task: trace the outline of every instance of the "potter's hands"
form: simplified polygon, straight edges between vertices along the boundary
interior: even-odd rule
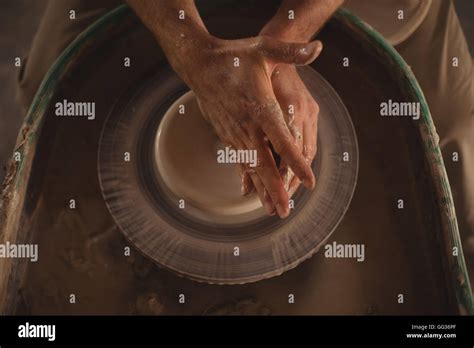
[[[185,0],[173,0],[161,2],[142,0],[127,0],[127,2],[157,39],[173,68],[196,93],[202,110],[222,140],[238,149],[257,150],[258,162],[256,169],[245,167],[244,171],[250,174],[242,177],[247,189],[255,187],[268,211],[272,213],[275,207],[280,216],[285,217],[289,214],[288,195],[270,149],[270,142],[281,157],[283,165],[288,165],[299,179],[308,187],[313,187],[315,180],[309,164],[312,152],[305,153],[306,133],[311,132],[314,123],[305,119],[303,110],[311,110],[311,103],[304,98],[305,92],[296,93],[274,74],[275,67],[281,67],[282,78],[286,74],[296,89],[303,88],[294,71],[288,70],[281,64],[307,64],[314,60],[321,50],[321,45],[318,41],[307,44],[286,44],[282,42],[307,42],[343,0],[284,0],[277,14],[262,30],[263,35],[254,38],[230,41],[216,39],[208,33],[193,1]],[[293,94],[307,101],[295,104],[295,112],[302,110],[294,119],[294,126],[289,126],[280,105],[293,98]],[[290,181],[290,192],[299,183],[283,173],[283,178]],[[299,128],[303,138],[298,140],[291,128]],[[288,15],[290,10],[297,14],[295,19],[290,21]]]
[[[275,69],[272,76],[272,84],[275,95],[285,116],[286,122],[300,152],[304,156],[306,163],[311,164],[316,154],[317,146],[317,125],[319,110],[319,106],[307,89],[297,72],[295,66],[286,64],[279,64]],[[280,165],[280,171],[284,185],[290,197],[292,196],[299,186],[301,182],[297,175],[296,177],[292,170],[284,160]]]
[[[303,156],[308,164],[311,164],[316,154],[317,146],[317,125],[319,110],[319,106],[306,87],[298,74],[295,66],[288,64],[278,64],[274,70],[272,76],[272,85],[274,93],[282,111],[287,125],[298,149]],[[301,184],[300,179],[294,175],[293,170],[289,167],[285,161],[281,161],[279,167],[280,174],[286,191],[290,198],[295,192]],[[258,180],[252,180],[248,173],[241,166],[241,170],[243,174],[242,183],[246,191],[250,191],[253,187],[257,187],[257,192],[265,192],[261,182]],[[268,197],[264,195],[264,199],[268,202]],[[270,199],[268,204],[272,203]],[[270,205],[269,212],[272,208]]]
[[[292,190],[296,188],[301,180],[306,187],[314,188],[315,179],[310,166],[314,153],[315,145],[309,138],[315,133],[315,117],[317,106],[310,102],[311,97],[300,80],[292,64],[302,65],[309,64],[319,55],[322,45],[317,41],[306,44],[298,44],[284,43],[266,36],[231,41],[214,39],[200,49],[198,55],[195,50],[186,62],[175,62],[174,68],[196,94],[201,110],[222,141],[236,149],[249,150],[257,150],[257,165],[254,169],[248,165],[242,166],[244,187],[248,189],[252,187],[250,179],[269,214],[277,211],[280,217],[286,217],[289,213],[288,201],[289,197],[271,150],[271,145],[281,158],[284,168],[289,167],[295,175],[283,175],[284,179],[290,178]],[[286,105],[291,103],[295,105],[295,113],[306,109],[310,115],[306,117],[296,117],[288,119],[288,107],[282,110],[280,105]]]

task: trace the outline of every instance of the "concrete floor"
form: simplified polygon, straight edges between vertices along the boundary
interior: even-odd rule
[[[0,169],[0,183],[4,178],[4,166],[12,154],[18,131],[25,115],[15,100],[16,79],[19,69],[13,65],[15,57],[24,57],[27,53],[47,1],[43,0],[0,0],[0,84],[1,88],[0,97]],[[474,51],[474,0],[456,0],[455,3],[471,49],[471,55]],[[447,0],[433,0],[437,1],[449,1]]]

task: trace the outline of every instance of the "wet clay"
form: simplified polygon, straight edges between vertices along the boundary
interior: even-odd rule
[[[235,174],[229,171],[228,163],[216,163],[216,139],[202,118],[188,119],[185,115],[186,105],[182,104],[185,85],[172,70],[160,71],[143,82],[138,89],[132,88],[117,102],[105,124],[100,143],[99,158],[99,174],[103,196],[111,214],[126,237],[139,250],[161,266],[192,279],[216,284],[239,284],[257,281],[274,276],[293,268],[316,252],[334,230],[348,208],[356,183],[358,160],[356,138],[349,114],[334,90],[319,74],[309,67],[301,67],[298,71],[309,89],[319,102],[319,151],[311,166],[318,179],[318,187],[311,191],[300,189],[292,198],[292,212],[288,218],[282,219],[256,211],[240,212],[234,207],[234,215],[228,207],[237,200],[249,200],[253,197],[242,198],[237,187],[232,191],[225,181],[233,180],[238,185]],[[213,169],[223,175],[225,168],[232,178],[221,177],[206,185],[206,172]],[[211,186],[216,197],[207,197],[205,188]],[[123,153],[127,153],[136,161],[124,161]],[[181,105],[184,115],[173,117]],[[350,157],[350,161],[341,160],[345,153]],[[213,201],[221,204],[208,205]],[[174,185],[178,181],[181,185]]]
[[[239,178],[237,165],[230,163],[218,163],[218,151],[223,151],[225,148],[209,125],[204,119],[199,108],[194,93],[188,92],[175,101],[165,114],[159,126],[155,144],[155,154],[157,174],[161,177],[165,184],[176,196],[206,212],[232,218],[227,222],[234,223],[247,219],[264,216],[264,211],[258,197],[255,193],[245,196],[241,195],[241,182]]]
[[[143,79],[165,62],[159,49],[145,29],[137,21],[125,21],[119,25],[119,30],[97,38],[97,43],[83,52],[78,63],[73,64],[69,75],[61,84],[53,100],[96,100],[96,121],[66,120],[55,117],[52,105],[47,111],[33,171],[37,195],[27,208],[32,218],[25,228],[32,241],[39,244],[39,262],[27,264],[27,271],[21,279],[18,301],[10,306],[10,313],[21,314],[279,314],[451,314],[457,311],[451,286],[446,278],[439,238],[440,225],[430,178],[421,149],[419,136],[415,131],[410,120],[397,118],[382,118],[378,115],[380,102],[389,99],[413,98],[404,91],[402,84],[377,53],[367,46],[361,37],[333,19],[319,35],[326,48],[313,67],[327,79],[342,98],[352,117],[359,141],[360,163],[358,184],[350,208],[329,242],[365,244],[366,262],[358,262],[353,259],[330,259],[321,252],[294,269],[274,278],[246,285],[222,286],[204,284],[185,279],[158,267],[132,247],[118,230],[103,201],[97,175],[97,152],[102,125],[113,104],[125,89]],[[263,13],[260,19],[252,10],[247,17],[230,6],[225,13],[216,7],[203,12],[210,30],[228,38],[254,34],[267,14]],[[133,68],[123,69],[121,58],[126,54],[132,58]],[[339,64],[350,51],[352,65],[346,69]],[[402,196],[408,209],[398,210],[395,201]],[[70,210],[67,204],[72,197],[77,200],[77,209]],[[186,305],[178,303],[180,293],[186,295]],[[71,292],[77,297],[75,305],[69,302]],[[404,294],[405,304],[398,303],[398,294]],[[295,302],[289,304],[289,294],[294,294]],[[126,255],[127,246],[131,255]]]

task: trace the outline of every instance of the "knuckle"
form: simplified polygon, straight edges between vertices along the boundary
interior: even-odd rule
[[[317,116],[319,113],[320,109],[319,104],[313,101],[312,103],[313,107],[313,113],[317,118]]]
[[[316,154],[316,146],[312,145],[306,145],[305,144],[303,153],[305,158],[307,162],[309,162],[313,160]]]
[[[288,152],[289,148],[289,146],[288,141],[287,141],[283,139],[277,139],[276,141],[272,142],[273,147],[276,152],[281,156],[283,157]]]
[[[304,106],[305,102],[303,101],[304,100],[298,99],[294,101],[293,106],[294,104],[294,109],[295,113],[300,113],[304,108]]]
[[[243,117],[237,121],[238,127],[248,132],[253,129],[255,128],[255,127],[252,121],[249,117]]]
[[[297,45],[290,43],[286,43],[284,46],[283,54],[285,58],[291,59],[295,57],[299,57],[299,50]]]
[[[276,117],[283,116],[282,112],[277,101],[271,98],[261,99],[263,100],[254,101],[248,104],[249,113],[254,121],[260,124],[268,123]]]

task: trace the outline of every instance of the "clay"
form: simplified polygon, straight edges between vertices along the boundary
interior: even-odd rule
[[[156,138],[155,147],[157,173],[168,187],[176,196],[197,207],[210,213],[225,216],[239,216],[245,219],[244,215],[250,213],[251,217],[262,217],[265,213],[255,192],[245,197],[241,193],[241,183],[238,172],[238,167],[234,164],[218,163],[218,151],[225,148],[209,125],[202,116],[193,92],[189,92],[176,100],[165,114],[160,124]],[[178,113],[180,106],[184,107],[182,114]],[[232,219],[236,223],[243,221]]]
[[[356,183],[358,160],[356,137],[347,110],[333,89],[319,74],[309,67],[300,67],[298,71],[309,90],[319,102],[320,151],[311,167],[318,179],[318,187],[311,191],[302,188],[292,197],[290,218],[284,219],[263,214],[262,209],[243,211],[243,203],[253,197],[241,197],[237,177],[230,171],[234,164],[216,163],[216,137],[198,113],[192,111],[197,105],[186,105],[192,94],[181,96],[185,87],[176,74],[170,71],[162,71],[142,82],[141,89],[131,88],[114,107],[104,126],[99,148],[99,173],[103,196],[110,211],[120,229],[133,245],[159,265],[191,279],[216,284],[239,284],[258,281],[278,275],[293,268],[316,252],[334,230],[347,209]],[[191,117],[186,116],[186,106],[191,106]],[[211,181],[207,181],[209,174],[220,174]],[[136,160],[124,161],[123,153]],[[185,114],[179,116],[180,105]],[[228,183],[234,182],[234,191]],[[254,198],[255,205],[259,207],[258,201]]]

